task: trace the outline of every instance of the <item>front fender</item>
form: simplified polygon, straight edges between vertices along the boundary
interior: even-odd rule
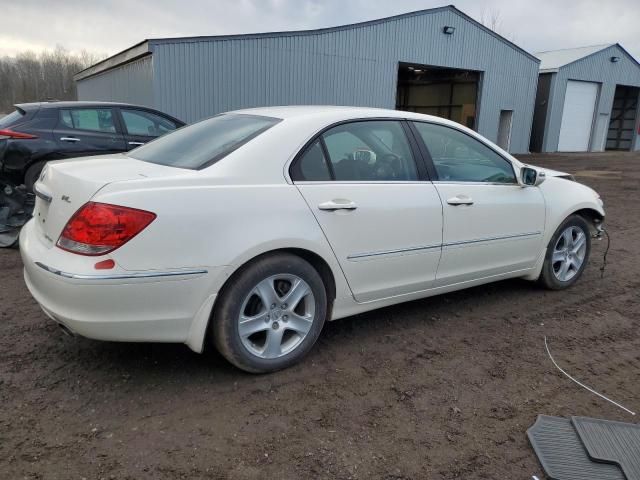
[[[545,234],[544,233],[545,246],[549,241],[558,227],[567,217],[576,212],[583,210],[590,210],[597,213],[597,215],[604,219],[605,213],[602,203],[598,194],[594,190],[587,186],[567,179],[556,177],[550,177],[539,186],[545,199],[546,209]]]
[[[534,280],[538,278],[544,262],[548,245],[555,232],[565,219],[574,213],[588,211],[592,213],[591,217],[599,217],[604,220],[605,213],[602,203],[598,194],[588,186],[560,177],[548,177],[539,187],[545,200],[545,228],[543,238],[544,247],[531,274],[524,278]]]

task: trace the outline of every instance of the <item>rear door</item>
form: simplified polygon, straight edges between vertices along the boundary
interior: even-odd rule
[[[518,184],[512,162],[493,149],[465,132],[455,128],[434,123],[413,122],[416,134],[433,166],[434,184],[443,202],[443,244],[442,255],[437,275],[437,285],[448,285],[532,268],[543,249],[542,240],[545,218],[545,203],[539,188],[523,188]]]
[[[130,150],[146,143],[160,136],[179,128],[178,124],[172,120],[161,115],[150,112],[142,109],[130,108],[119,108],[123,126],[123,131],[126,143],[127,150]]]
[[[59,119],[54,134],[62,158],[68,158],[115,153],[126,151],[125,141],[117,122],[114,108],[101,106],[99,107],[65,108],[59,110]]]
[[[344,123],[326,131],[303,151],[294,162],[291,169],[292,178],[324,232],[342,268],[356,300],[362,302],[424,290],[432,286],[440,257],[442,233],[442,206],[435,187],[426,177],[426,171],[416,159],[403,123],[393,120],[374,120]]]

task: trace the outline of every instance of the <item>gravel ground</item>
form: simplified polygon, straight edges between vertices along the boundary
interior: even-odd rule
[[[524,434],[538,414],[592,416],[629,422],[632,417],[575,385],[556,371],[544,352],[545,334],[557,361],[573,375],[630,408],[640,411],[639,257],[635,254],[640,244],[640,154],[608,153],[584,155],[542,155],[523,158],[528,162],[578,174],[578,180],[596,188],[604,198],[612,246],[604,279],[599,278],[604,242],[594,242],[591,263],[580,282],[567,292],[549,292],[521,280],[507,281],[388,308],[328,324],[312,354],[301,364],[276,374],[251,377],[231,367],[213,352],[200,356],[180,345],[106,343],[64,336],[40,310],[23,285],[20,255],[16,250],[0,250],[0,478],[55,479],[248,479],[277,478],[404,479],[545,478]]]

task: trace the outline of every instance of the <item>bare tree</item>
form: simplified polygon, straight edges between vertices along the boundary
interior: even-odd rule
[[[20,53],[14,57],[0,57],[0,112],[8,112],[13,109],[13,105],[17,103],[50,100],[75,100],[77,96],[76,86],[73,80],[73,75],[102,59],[106,55],[98,55],[83,51],[76,55],[68,52],[63,47],[58,45],[53,51],[45,51],[38,54],[29,51]]]
[[[503,26],[503,20],[500,11],[493,8],[488,8],[484,7],[481,13],[479,21],[485,26],[495,32],[513,42],[515,42],[515,35],[511,32],[504,31]]]

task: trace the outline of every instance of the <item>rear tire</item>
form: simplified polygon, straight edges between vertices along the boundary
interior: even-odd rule
[[[589,260],[591,245],[590,229],[586,220],[578,215],[571,215],[559,226],[548,244],[544,264],[538,281],[547,289],[560,290],[572,286],[581,276]]]
[[[244,267],[232,277],[224,288],[213,312],[211,331],[215,348],[231,363],[242,370],[252,373],[271,372],[286,368],[300,361],[313,347],[323,327],[327,314],[327,291],[319,273],[306,260],[291,254],[279,253],[261,257]]]
[[[24,183],[29,193],[33,193],[33,188],[39,177],[42,170],[46,164],[46,162],[37,162],[28,168],[25,174]]]

